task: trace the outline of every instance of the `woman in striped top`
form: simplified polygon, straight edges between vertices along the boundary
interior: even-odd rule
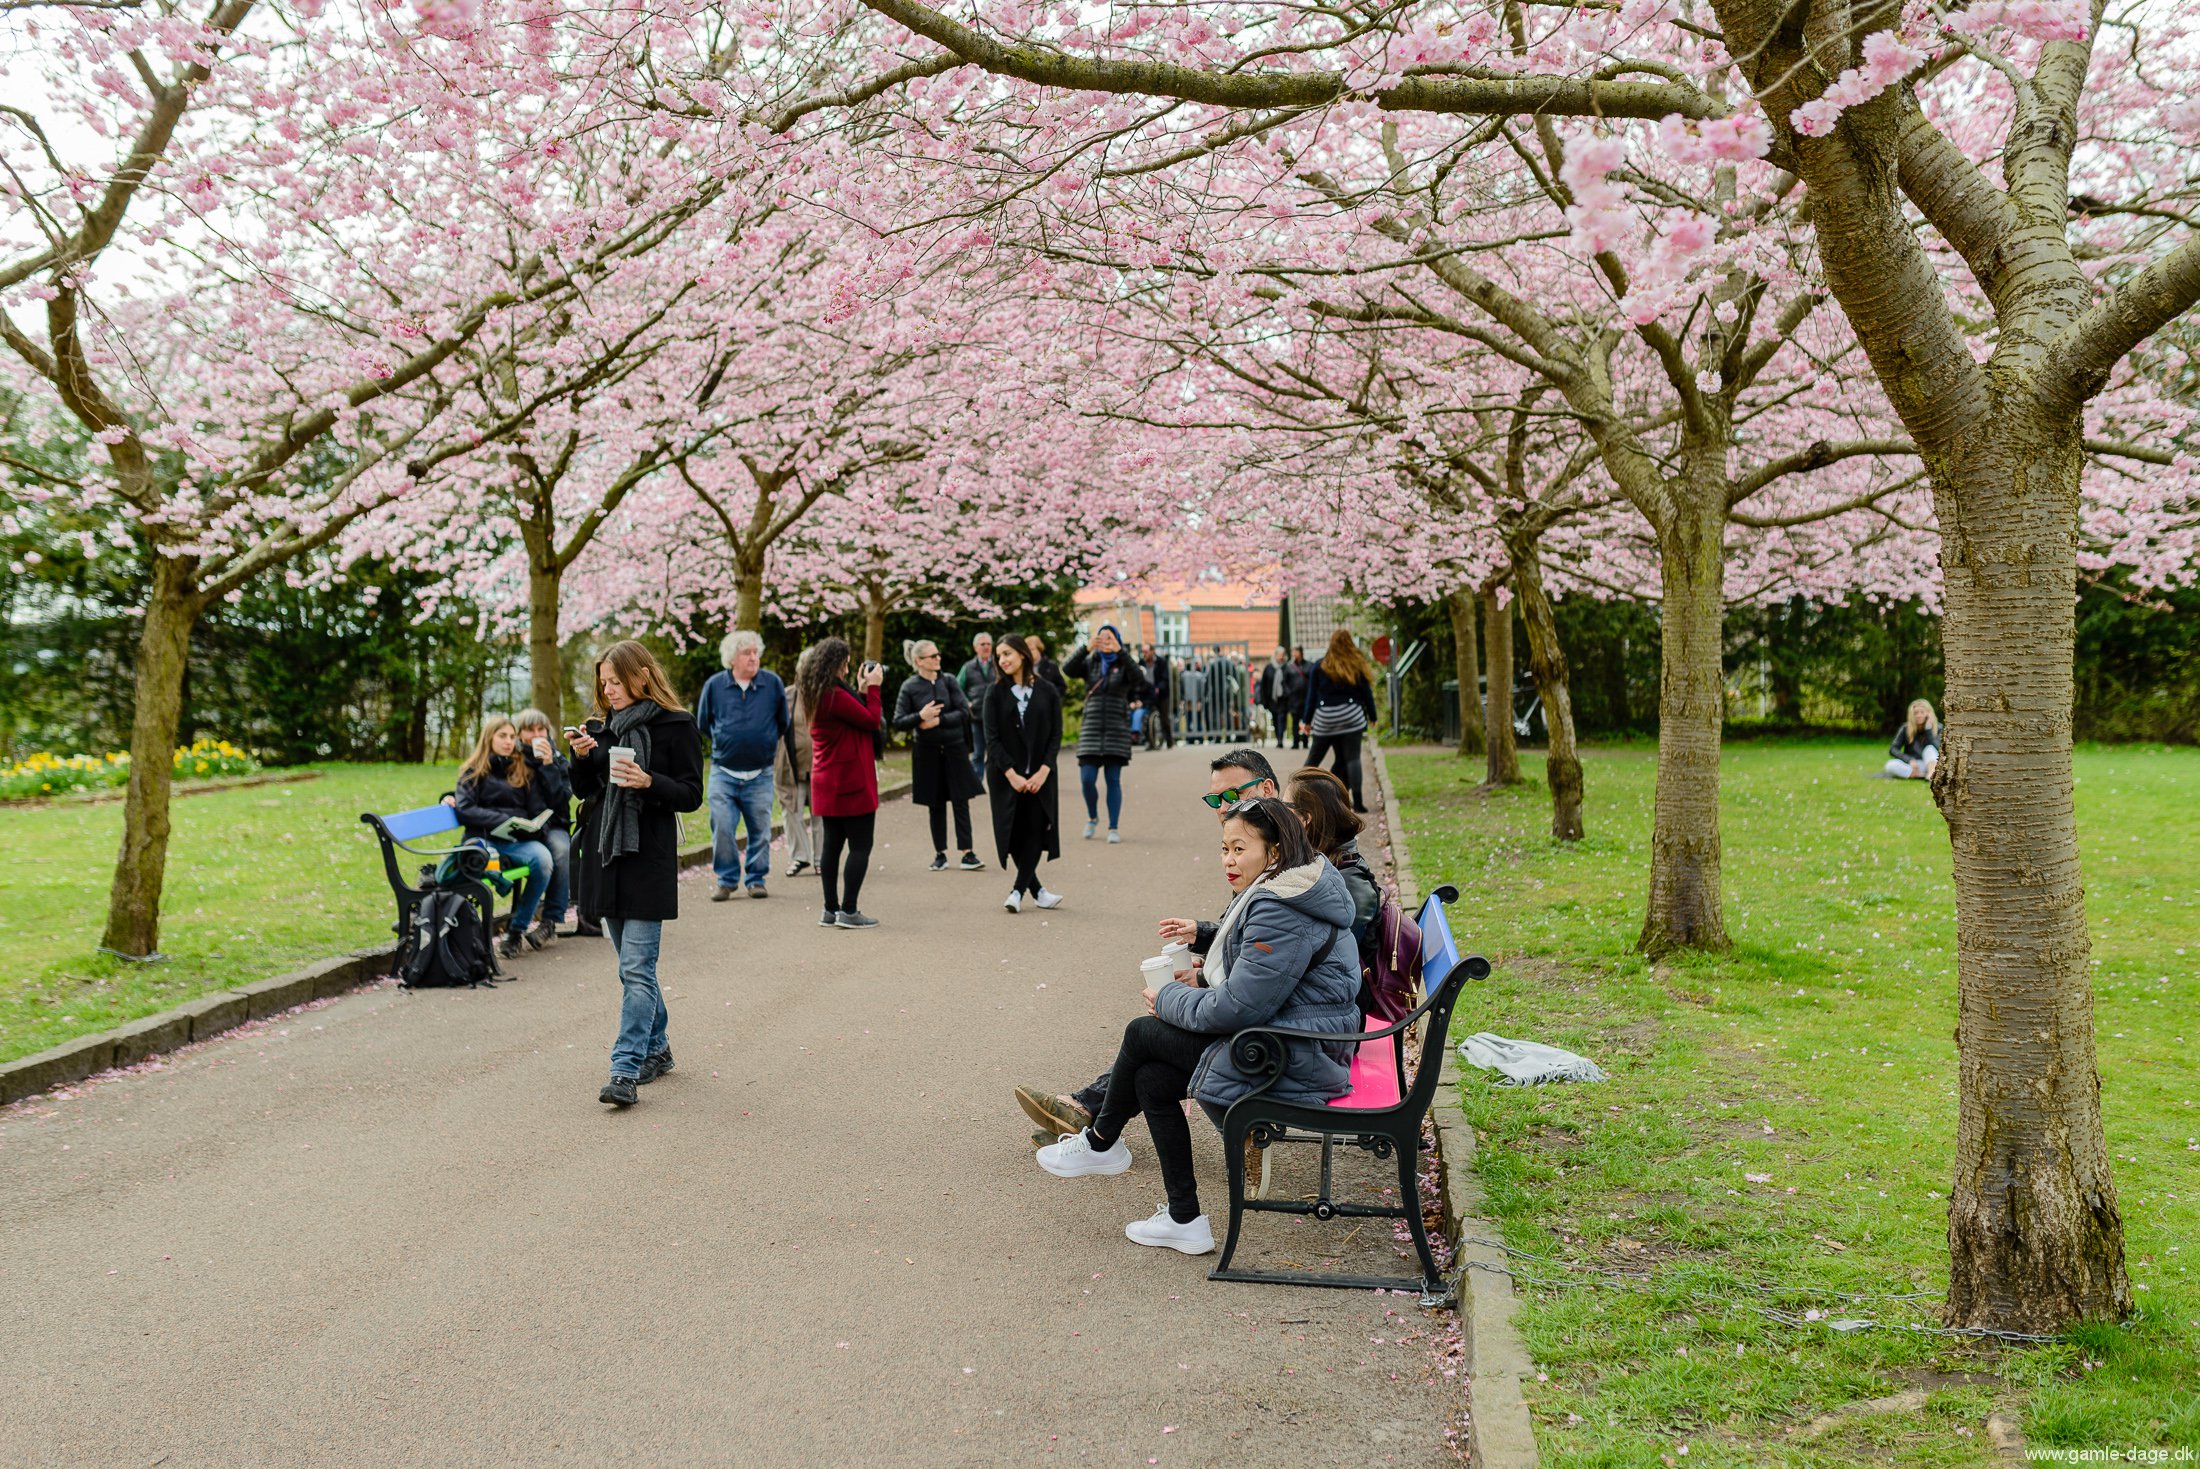
[[[1326,654],[1309,678],[1303,714],[1313,740],[1305,764],[1318,767],[1328,753],[1335,752],[1334,771],[1349,787],[1354,811],[1363,813],[1361,745],[1363,734],[1374,719],[1373,670],[1347,630],[1340,628],[1334,632]]]

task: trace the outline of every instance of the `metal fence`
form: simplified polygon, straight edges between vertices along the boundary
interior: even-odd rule
[[[1146,739],[1148,745],[1171,742],[1245,744],[1254,726],[1253,698],[1257,676],[1247,641],[1237,642],[1173,643],[1158,645],[1157,652],[1169,662],[1166,710],[1148,709]]]

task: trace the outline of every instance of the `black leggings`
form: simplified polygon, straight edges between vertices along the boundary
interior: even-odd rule
[[[823,886],[824,907],[828,912],[857,911],[860,891],[868,866],[874,839],[876,815],[875,811],[858,816],[822,817],[822,846],[819,871]],[[842,874],[842,853],[846,853],[844,878]]]
[[[1015,892],[1036,895],[1042,890],[1036,870],[1046,851],[1047,819],[1040,795],[1014,795],[1008,844],[1008,853],[1015,870]]]
[[[969,803],[966,799],[955,799],[953,805],[958,851],[969,852],[972,848],[972,833]],[[944,852],[946,848],[946,822],[948,797],[928,807],[931,837],[936,852]]]
[[[1149,1014],[1128,1022],[1102,1105],[1088,1131],[1095,1146],[1112,1147],[1131,1117],[1143,1111],[1159,1162],[1171,1216],[1177,1223],[1188,1223],[1200,1215],[1189,1126],[1181,1104],[1187,1096],[1190,1078],[1200,1059],[1215,1037],[1187,1031]]]
[[[1306,762],[1308,766],[1320,766],[1325,756],[1335,751],[1334,770],[1347,785],[1355,810],[1363,810],[1361,746],[1364,730],[1334,735],[1314,735]]]

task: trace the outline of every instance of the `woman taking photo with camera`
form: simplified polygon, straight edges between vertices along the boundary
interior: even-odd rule
[[[674,1069],[657,969],[663,923],[677,918],[679,814],[697,810],[704,800],[701,736],[654,656],[638,642],[621,641],[604,650],[596,663],[596,717],[567,735],[573,752],[572,784],[589,814],[576,841],[575,870],[583,919],[600,923],[617,956],[623,995],[619,1028],[600,1102],[623,1108],[637,1101],[637,1088]]]
[[[876,761],[884,749],[885,733],[881,687],[885,670],[874,661],[862,665],[857,686],[845,681],[853,655],[847,641],[833,636],[817,643],[800,667],[801,699],[810,712],[812,745],[811,805],[822,826],[819,861],[824,903],[820,926],[862,930],[878,923],[860,911],[858,904],[873,845],[879,798]]]
[[[1063,669],[1068,676],[1086,680],[1087,687],[1077,748],[1081,784],[1087,815],[1083,836],[1093,838],[1098,828],[1100,781],[1105,779],[1109,843],[1120,843],[1119,822],[1122,800],[1121,773],[1132,757],[1131,706],[1147,699],[1154,690],[1143,669],[1124,648],[1117,628],[1107,623],[1096,632],[1089,647],[1076,648]]]

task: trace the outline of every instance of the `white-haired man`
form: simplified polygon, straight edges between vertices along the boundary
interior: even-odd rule
[[[791,726],[791,715],[785,687],[777,675],[761,668],[762,638],[752,630],[734,630],[722,641],[720,651],[726,669],[706,680],[693,715],[710,746],[711,764],[708,786],[716,886],[713,902],[731,898],[745,878],[750,898],[767,897],[774,788],[773,769],[776,755]],[[746,827],[745,844],[736,840],[737,825]]]

